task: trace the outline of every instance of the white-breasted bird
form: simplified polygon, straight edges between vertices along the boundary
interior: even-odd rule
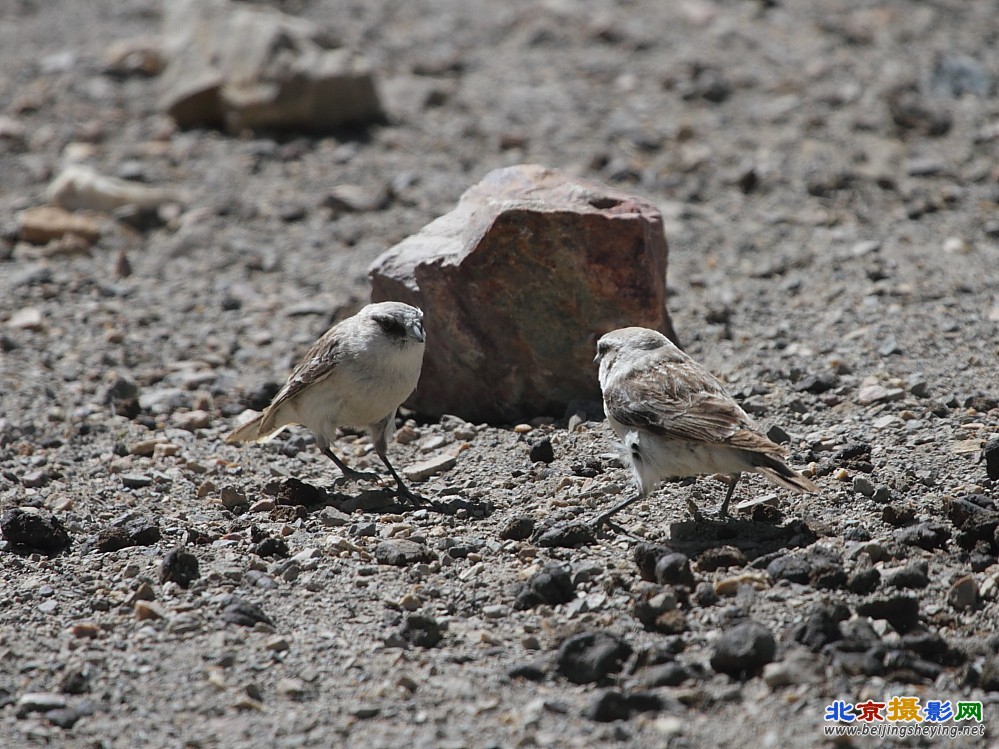
[[[416,389],[422,367],[425,337],[421,309],[399,302],[381,302],[367,305],[357,313],[330,328],[310,349],[296,367],[286,383],[262,414],[236,429],[225,438],[228,443],[265,442],[290,425],[302,425],[314,434],[320,451],[338,466],[347,480],[377,478],[377,474],[354,471],[330,449],[339,427],[365,428],[374,443],[375,451],[396,482],[398,493],[416,504],[420,499],[405,484],[386,456],[387,443],[394,431],[397,407]]]
[[[622,442],[640,490],[637,494],[598,516],[594,522],[598,528],[617,512],[651,493],[664,478],[726,473],[732,478],[718,514],[724,518],[741,472],[760,472],[774,483],[798,493],[819,491],[812,481],[791,469],[785,462],[787,451],[758,430],[751,419],[710,372],[681,351],[663,334],[647,328],[631,327],[612,331],[599,338],[596,357],[605,410],[610,426]],[[687,500],[692,513],[697,516],[697,506]]]

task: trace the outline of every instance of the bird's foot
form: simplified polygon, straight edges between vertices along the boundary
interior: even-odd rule
[[[399,498],[405,500],[415,507],[420,507],[433,504],[433,502],[427,498],[421,496],[409,489],[406,485],[399,483],[395,490],[395,495]]]
[[[611,521],[609,513],[603,513],[586,524],[595,536],[600,534],[603,530],[613,531],[617,533],[639,541],[643,540],[618,524]]]

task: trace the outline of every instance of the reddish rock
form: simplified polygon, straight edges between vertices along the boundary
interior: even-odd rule
[[[536,165],[522,165],[493,171],[464,194],[455,208],[383,254],[372,267],[372,301],[401,300],[423,308],[427,339],[422,378],[408,405],[427,415],[456,414],[472,421],[507,422],[539,415],[562,416],[568,402],[601,397],[593,361],[595,341],[608,330],[633,325],[655,328],[676,340],[665,306],[667,247],[660,211],[650,202],[607,186]]]

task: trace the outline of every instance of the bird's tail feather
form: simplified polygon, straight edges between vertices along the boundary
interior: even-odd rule
[[[225,438],[226,443],[230,444],[251,442],[252,443],[259,443],[268,441],[273,438],[284,429],[285,425],[267,430],[263,429],[263,424],[266,413],[258,416],[234,430]]]
[[[781,461],[762,454],[757,459],[759,463],[756,470],[774,483],[797,493],[811,493],[820,491],[819,487],[811,480],[794,471]]]
[[[792,473],[792,475],[784,475],[770,468],[757,468],[758,472],[762,474],[775,483],[783,487],[798,493],[812,493],[819,492],[819,487],[809,479],[797,473]]]

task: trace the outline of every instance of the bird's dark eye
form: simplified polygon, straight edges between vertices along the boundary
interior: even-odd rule
[[[398,318],[386,316],[379,316],[374,318],[383,331],[388,336],[401,338],[406,335],[406,325]]]
[[[610,349],[610,344],[606,341],[600,341],[597,345],[597,354],[601,357],[607,354]]]

